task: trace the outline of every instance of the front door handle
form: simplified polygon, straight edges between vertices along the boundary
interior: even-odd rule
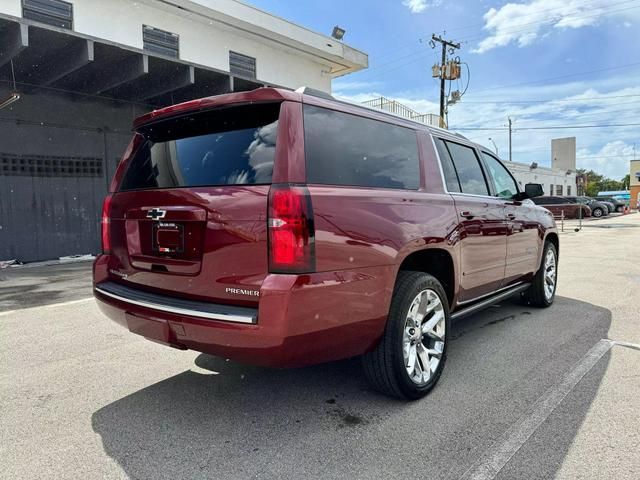
[[[514,220],[516,219],[516,215],[513,213],[509,213],[506,215],[508,220]]]
[[[476,215],[476,214],[470,211],[462,211],[461,213],[460,211],[460,216],[467,219],[473,219]]]

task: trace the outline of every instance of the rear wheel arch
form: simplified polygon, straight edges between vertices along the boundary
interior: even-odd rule
[[[559,257],[559,238],[557,233],[555,232],[550,232],[545,236],[544,243],[551,242],[555,247],[557,256]],[[544,247],[544,244],[543,245],[542,247]]]
[[[400,265],[396,277],[403,271],[415,271],[427,273],[436,278],[441,284],[445,291],[449,305],[453,305],[453,301],[456,293],[456,273],[455,264],[452,255],[448,250],[441,248],[427,248],[413,252],[404,257]]]

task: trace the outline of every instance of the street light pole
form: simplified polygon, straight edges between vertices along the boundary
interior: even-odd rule
[[[509,136],[509,161],[512,161],[512,120],[509,116],[508,118]]]
[[[494,140],[490,137],[489,136],[488,140],[491,141],[494,147],[496,154],[497,155],[499,156],[498,148]]]

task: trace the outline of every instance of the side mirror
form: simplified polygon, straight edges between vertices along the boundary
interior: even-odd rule
[[[543,186],[541,184],[535,183],[527,183],[525,186],[525,193],[527,198],[532,198],[536,197],[543,196],[544,194]]]

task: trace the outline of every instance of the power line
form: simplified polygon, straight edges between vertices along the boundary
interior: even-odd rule
[[[595,18],[607,16],[617,13],[637,8],[640,6],[636,5],[635,6],[612,10],[608,10],[601,13],[586,15],[573,15],[569,14],[563,17],[557,18],[559,17],[550,18],[545,20],[520,24],[496,31],[502,34],[507,33],[526,33],[531,32],[537,29],[539,25],[553,25],[564,18],[577,19]],[[462,41],[467,42],[491,36],[491,34],[481,33],[462,38]],[[607,6],[607,9],[617,5],[628,3],[636,0],[626,0],[626,1],[615,3]],[[526,26],[530,28],[521,29]]]
[[[546,130],[569,129],[577,129],[600,128],[612,128],[634,126],[640,126],[640,123],[626,123],[624,124],[616,124],[594,125],[566,125],[542,127],[518,127],[517,130]],[[504,131],[508,130],[508,127],[456,127],[451,130],[463,130],[486,131]]]
[[[634,67],[640,65],[640,61],[632,63],[609,67],[594,70],[578,72],[554,77],[549,77],[542,79],[530,81],[495,86],[477,90],[475,91],[478,92],[499,89],[545,82],[550,80],[554,80],[578,76],[582,76],[594,73],[598,73],[606,71],[616,70],[630,67]]]
[[[640,97],[640,94],[630,94],[628,95],[618,95],[594,97],[584,97],[572,99],[559,99],[537,100],[520,100],[506,101],[502,99],[500,100],[487,100],[481,101],[465,100],[465,103],[482,104],[509,104],[507,105],[523,103],[543,103],[574,102],[620,98],[625,98]],[[610,103],[607,105],[626,104],[631,102],[618,102],[614,103]]]
[[[397,54],[399,50],[415,45],[415,42],[422,43],[424,38],[418,38],[409,42],[382,51],[382,54],[377,56],[377,60],[391,57]],[[482,30],[486,23],[477,23],[469,25],[447,29],[442,33],[474,29]],[[566,9],[566,5],[542,10],[523,16],[524,18],[541,16],[543,13],[553,11]],[[511,26],[510,29],[519,29],[523,26],[538,24],[550,23],[548,19],[524,23]],[[627,0],[608,5],[607,8],[618,5],[634,2],[638,0]],[[597,5],[601,4],[601,0],[593,2],[588,2],[586,5],[592,4],[592,10],[599,7]],[[603,16],[618,12],[619,10],[615,10],[590,16]],[[575,18],[583,18],[583,16],[575,16],[570,14],[566,17]],[[474,35],[473,37],[479,37],[487,35],[485,34],[481,35]],[[419,53],[419,51],[415,51],[410,55]],[[472,37],[466,37],[467,40]]]

